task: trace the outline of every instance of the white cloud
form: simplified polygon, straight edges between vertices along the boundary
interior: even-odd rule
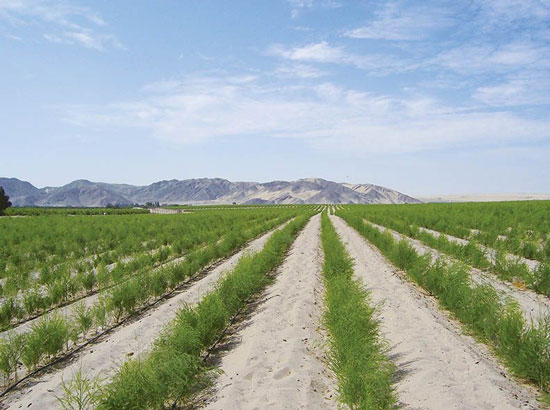
[[[362,55],[355,54],[348,52],[342,47],[331,46],[327,41],[322,41],[317,43],[312,43],[299,47],[286,47],[279,44],[273,45],[267,49],[267,55],[280,57],[291,61],[315,63],[325,63],[351,65],[360,69],[369,70],[372,74],[384,75],[390,72],[401,71],[406,71],[417,67],[417,66],[402,59],[387,55],[376,54]]]
[[[116,127],[145,129],[158,138],[185,144],[235,136],[294,138],[303,139],[319,149],[343,151],[357,155],[372,153],[402,153],[438,149],[450,149],[480,146],[495,146],[503,143],[550,140],[550,120],[526,118],[507,111],[497,112],[469,111],[454,107],[447,107],[438,100],[424,97],[402,98],[371,94],[326,83],[306,87],[261,85],[258,81],[237,83],[225,77],[189,78],[176,84],[168,82],[170,91],[152,94],[140,100],[109,104],[102,106],[81,106],[63,107],[62,111],[66,120],[77,126],[112,129]],[[158,84],[148,88],[159,90]]]
[[[446,50],[441,53],[430,62],[463,74],[471,74],[487,72],[493,72],[500,73],[512,71],[518,69],[531,68],[537,68],[541,69],[550,67],[550,58],[547,47],[540,46],[530,42],[519,42],[500,45],[485,44],[475,45],[465,45]]]
[[[408,9],[396,3],[389,3],[382,9],[376,13],[374,20],[363,26],[344,32],[347,37],[362,39],[405,40],[419,40],[426,39],[433,31],[450,26],[454,23],[446,11],[436,8],[428,8],[415,4],[413,8]]]
[[[312,78],[318,78],[326,75],[327,73],[317,68],[310,65],[304,64],[293,64],[291,65],[282,65],[276,68],[274,73],[277,77],[284,78],[301,78],[305,79]]]
[[[289,49],[281,45],[274,45],[268,50],[268,54],[282,57],[290,60],[301,61],[307,61],[329,63],[339,63],[346,62],[351,58],[348,54],[344,52],[342,48],[330,46],[326,41],[324,41],[317,43],[312,43],[302,47],[296,47]]]
[[[488,1],[480,0],[478,3],[486,20],[486,24],[490,24],[503,23],[507,24],[514,21],[527,19],[544,20],[550,18],[550,2],[547,0],[492,0]]]
[[[12,40],[18,41],[22,41],[22,38],[18,36],[11,34],[7,33],[9,34],[4,34],[4,37]]]
[[[65,1],[45,0],[0,0],[0,18],[7,21],[16,27],[33,24],[43,31],[43,38],[51,42],[65,44],[79,44],[91,49],[102,51],[108,46],[119,48],[124,48],[120,41],[112,34],[98,32],[98,29],[103,29],[106,25],[105,21],[91,9],[87,7],[76,6]]]
[[[311,9],[315,7],[320,8],[337,8],[341,7],[340,1],[332,0],[287,0],[291,7],[291,17],[294,19],[298,17],[303,10]]]
[[[550,95],[547,93],[550,88],[550,77],[544,72],[528,72],[523,74],[512,76],[512,77],[493,85],[489,85],[477,88],[473,94],[474,98],[488,105],[495,106],[508,106],[527,105],[550,104]]]

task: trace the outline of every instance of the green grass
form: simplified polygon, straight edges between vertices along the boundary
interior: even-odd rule
[[[376,310],[371,306],[368,292],[362,288],[359,282],[353,279],[353,264],[331,223],[327,214],[322,214],[322,242],[325,255],[325,261],[323,270],[326,293],[325,300],[326,309],[324,319],[329,332],[330,348],[329,358],[331,367],[338,378],[339,394],[340,400],[351,409],[389,409],[394,407],[396,400],[392,384],[392,380],[396,367],[385,355],[386,347],[379,334],[379,324],[376,318]]]
[[[510,300],[503,302],[492,286],[485,285],[477,286],[472,284],[467,268],[461,264],[447,264],[440,262],[432,265],[428,255],[419,256],[413,248],[404,241],[396,242],[388,232],[382,233],[364,222],[361,214],[349,210],[338,213],[362,235],[379,248],[384,255],[395,265],[404,270],[411,279],[436,297],[441,305],[455,315],[473,335],[492,348],[497,355],[509,368],[515,374],[538,385],[541,390],[546,393],[550,392],[550,321],[548,317],[542,318],[536,323],[527,323],[518,305]]]
[[[264,288],[271,281],[267,274],[278,266],[283,260],[294,239],[307,221],[310,215],[301,215],[292,221],[283,229],[274,233],[267,242],[262,251],[252,255],[242,257],[233,271],[221,280],[216,289],[204,297],[195,308],[184,308],[179,312],[177,317],[164,331],[155,344],[151,354],[124,363],[109,385],[103,389],[103,397],[98,406],[99,409],[140,409],[163,408],[166,403],[176,400],[184,403],[205,379],[208,374],[208,369],[201,358],[201,354],[213,344],[228,324],[231,319],[252,295]]]

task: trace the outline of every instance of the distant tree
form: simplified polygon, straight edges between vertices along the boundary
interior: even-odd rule
[[[9,196],[7,195],[6,194],[2,186],[0,186],[0,215],[2,215],[4,210],[10,207],[12,204],[9,200]]]

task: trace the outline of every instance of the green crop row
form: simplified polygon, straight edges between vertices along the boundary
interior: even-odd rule
[[[213,344],[226,327],[231,319],[253,294],[257,293],[270,282],[268,274],[282,262],[295,237],[309,219],[310,215],[300,215],[283,229],[273,234],[260,252],[240,259],[235,269],[220,281],[216,289],[205,296],[197,306],[184,308],[156,342],[151,352],[147,356],[127,361],[120,369],[109,385],[104,388],[97,409],[139,409],[164,408],[165,404],[171,401],[185,402],[205,378],[208,370],[200,355]]]
[[[241,222],[245,222],[251,224],[277,218],[277,214],[262,214],[257,213],[243,216],[243,220],[236,225],[234,217],[210,215],[185,219],[185,224],[180,227],[179,236],[174,236],[173,242],[164,243],[163,247],[156,252],[147,251],[134,255],[130,261],[120,261],[110,272],[103,263],[94,268],[92,264],[82,265],[73,273],[65,264],[54,269],[43,269],[33,287],[20,291],[16,297],[9,297],[0,304],[0,328],[4,330],[10,328],[14,323],[44,312],[58,305],[69,303],[74,299],[83,297],[92,292],[101,290],[123,281],[137,271],[164,263],[196,248],[215,241],[223,234],[235,229],[241,229]]]
[[[28,370],[32,370],[42,363],[47,363],[57,354],[75,344],[93,328],[100,329],[119,322],[178,286],[187,279],[199,272],[215,260],[225,257],[240,248],[249,240],[291,218],[297,212],[287,212],[276,219],[271,219],[248,226],[248,221],[235,221],[236,226],[231,230],[217,243],[210,243],[187,254],[185,259],[179,263],[157,269],[149,268],[135,274],[128,280],[106,291],[92,307],[76,309],[73,317],[64,317],[55,313],[38,321],[27,334],[20,335],[10,332],[0,342],[0,369],[3,373],[6,385],[17,371],[17,361],[21,360]],[[41,345],[40,340],[45,341]]]
[[[540,319],[538,323],[527,323],[518,305],[512,300],[503,303],[495,289],[488,285],[473,285],[468,270],[461,264],[447,264],[440,262],[432,264],[429,255],[422,257],[405,241],[395,241],[389,232],[382,233],[377,229],[365,223],[362,214],[348,209],[336,212],[351,226],[372,243],[396,266],[404,270],[409,278],[434,295],[442,306],[454,314],[472,334],[492,348],[497,355],[509,368],[515,374],[538,385],[547,394],[550,390],[550,319],[546,317]]]
[[[351,409],[393,409],[396,402],[392,385],[393,377],[396,369],[394,364],[385,355],[385,345],[379,334],[379,324],[375,317],[376,311],[369,303],[369,294],[353,276],[353,264],[331,223],[327,214],[322,214],[322,241],[325,257],[323,272],[326,292],[325,301],[326,309],[324,318],[329,334],[330,353],[329,358],[331,366],[338,378],[340,400]]]
[[[550,201],[525,201],[521,202],[506,202],[472,203],[396,205],[356,206],[360,208],[368,208],[367,212],[372,216],[383,214],[389,217],[401,218],[413,224],[462,238],[474,238],[485,245],[527,258],[542,261],[550,259]]]
[[[512,282],[522,282],[531,289],[546,296],[550,296],[550,262],[543,262],[534,270],[530,270],[526,264],[508,257],[502,249],[495,250],[495,258],[488,258],[486,252],[477,243],[475,239],[470,240],[466,246],[450,240],[443,235],[437,236],[422,230],[418,226],[403,218],[397,216],[380,213],[371,213],[364,209],[356,208],[355,212],[362,215],[370,221],[389,228],[411,238],[418,239],[426,245],[453,257],[479,269],[492,272],[502,279]]]
[[[149,210],[144,208],[119,207],[115,208],[89,208],[59,207],[10,207],[5,211],[5,215],[12,216],[37,216],[60,215],[116,215],[139,214],[144,214],[149,213]]]

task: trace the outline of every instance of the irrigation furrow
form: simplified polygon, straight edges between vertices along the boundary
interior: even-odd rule
[[[339,217],[331,216],[331,220],[355,263],[355,274],[368,289],[374,303],[379,304],[381,332],[390,344],[388,354],[398,368],[395,387],[400,404],[406,408],[439,409],[538,409],[536,398],[530,389],[513,381],[505,368],[496,361],[485,346],[462,334],[460,326],[449,319],[440,311],[434,298],[428,296],[407,280],[405,274],[393,267],[376,248],[372,246]]]
[[[419,227],[420,230],[431,234],[436,237],[442,236],[446,237],[449,241],[457,243],[464,246],[468,244],[469,240],[442,233],[441,232],[422,227]],[[518,261],[527,265],[530,270],[533,271],[537,269],[540,265],[539,261],[534,260],[511,254],[506,254],[505,256],[507,260],[512,261]],[[478,245],[483,251],[488,259],[491,263],[495,263],[497,256],[497,252],[495,249],[488,247],[484,245],[478,244]]]
[[[74,312],[76,306],[82,303],[88,308],[94,305],[97,301],[100,294],[131,279],[131,275],[115,283],[111,283],[102,287],[80,295],[73,298],[60,305],[54,306],[38,314],[32,316],[13,324],[10,328],[0,332],[0,338],[6,336],[9,332],[13,332],[17,334],[24,333],[30,330],[33,324],[37,323],[41,319],[53,313],[58,313],[65,317],[71,316]],[[191,248],[186,253],[174,255],[162,262],[153,265],[153,271],[157,271],[161,269],[174,266],[184,261],[189,252],[197,250],[197,248]],[[111,273],[117,264],[130,262],[133,258],[125,258],[106,266],[106,269]],[[153,255],[161,250],[157,248],[149,253]],[[223,238],[223,234],[217,241],[219,244]],[[204,247],[204,244],[198,248]],[[163,247],[171,247],[169,245]]]
[[[518,304],[527,319],[531,319],[536,322],[540,318],[546,316],[550,313],[550,301],[546,297],[528,289],[524,290],[520,290],[515,288],[503,281],[492,275],[470,266],[468,266],[472,281],[477,284],[486,284],[490,285],[497,290],[503,299],[508,298],[514,299]],[[396,240],[405,240],[421,255],[429,254],[434,262],[439,259],[453,262],[454,260],[446,255],[436,250],[425,245],[420,241],[406,236],[398,232],[366,220],[364,221],[382,232],[389,231]]]
[[[276,273],[276,281],[263,294],[258,308],[252,316],[244,320],[226,345],[228,351],[221,359],[220,368],[222,372],[216,381],[206,409],[255,409],[259,408],[302,409],[337,409],[335,390],[336,382],[325,365],[326,361],[322,348],[324,343],[319,326],[323,303],[322,267],[323,256],[320,246],[320,214],[311,219],[295,241],[288,256]]]
[[[101,293],[107,291],[111,288],[124,282],[124,281],[112,284],[106,286],[86,293],[72,299],[60,305],[54,306],[39,314],[35,315],[16,323],[10,328],[0,332],[0,337],[5,337],[10,331],[19,334],[24,333],[30,330],[35,323],[52,313],[58,313],[66,317],[71,316],[74,312],[76,305],[82,303],[87,307],[93,306],[97,301]],[[163,267],[169,267],[181,262],[185,259],[185,255],[179,255],[155,267],[154,270],[157,270]],[[123,262],[125,261],[120,261],[106,266],[109,272],[113,270],[117,263]]]
[[[136,355],[148,350],[159,335],[162,330],[175,316],[183,304],[196,304],[217,282],[226,273],[232,270],[242,255],[246,253],[259,251],[273,233],[287,225],[288,221],[252,241],[242,250],[208,270],[198,278],[191,280],[190,285],[173,294],[125,325],[118,328],[95,343],[87,346],[67,361],[39,376],[21,388],[6,396],[2,404],[8,409],[25,408],[54,408],[58,405],[56,397],[63,395],[63,381],[70,381],[80,368],[86,376],[93,377],[99,375],[102,380],[108,380],[128,357]]]

